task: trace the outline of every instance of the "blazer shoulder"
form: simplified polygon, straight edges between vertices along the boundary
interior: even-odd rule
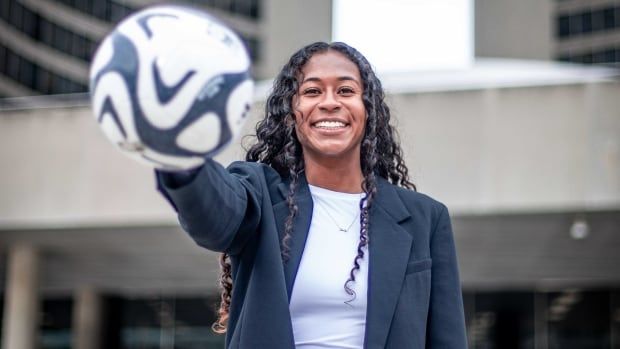
[[[288,183],[287,179],[282,177],[274,168],[266,164],[257,162],[241,161],[233,161],[228,167],[228,171],[244,177],[249,178],[254,186],[263,185],[267,187],[262,189],[264,193],[268,193],[271,198],[271,200],[277,202],[284,198],[286,196],[281,194],[282,186]]]
[[[432,220],[430,221],[435,221],[442,215],[444,211],[447,211],[447,206],[443,203],[427,194],[401,187],[396,187],[396,192],[408,210],[412,215],[422,215]]]
[[[282,179],[278,173],[273,168],[266,164],[257,162],[243,161],[233,161],[228,165],[227,170],[233,173],[243,174],[263,177],[267,183],[274,182],[281,182]]]

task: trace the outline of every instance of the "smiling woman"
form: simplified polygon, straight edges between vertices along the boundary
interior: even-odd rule
[[[181,225],[202,247],[222,252],[222,300],[214,330],[226,334],[226,348],[316,349],[321,348],[466,348],[463,309],[455,249],[449,214],[443,204],[417,191],[409,179],[380,83],[367,60],[355,49],[343,43],[313,43],[294,53],[275,80],[273,91],[266,102],[265,117],[257,125],[257,142],[249,149],[244,162],[235,162],[226,169],[211,159],[191,172],[157,172],[159,189],[178,212]]]
[[[325,188],[345,192],[361,192],[362,175],[360,161],[360,149],[366,122],[366,112],[362,96],[363,86],[358,67],[339,51],[327,51],[311,57],[301,71],[299,93],[294,96],[293,101],[296,134],[302,148],[306,176],[309,183]],[[333,173],[334,169],[341,173]]]

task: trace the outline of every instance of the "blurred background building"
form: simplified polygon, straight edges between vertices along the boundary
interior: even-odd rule
[[[613,64],[620,62],[620,33],[619,29],[620,3],[614,0],[562,0],[550,1],[528,0],[519,1],[505,0],[475,0],[475,47],[476,57],[498,57],[560,61],[590,64]]]
[[[446,203],[451,211],[459,256],[470,348],[620,348],[620,126],[620,88],[617,65],[620,60],[620,2],[596,0],[476,0],[474,6],[475,63],[467,70],[388,74],[382,76],[397,123],[411,175],[420,190]],[[137,9],[154,2],[146,0],[2,0],[0,7],[0,146],[0,264],[2,348],[222,348],[223,338],[210,332],[217,298],[218,255],[197,247],[179,227],[171,209],[155,191],[152,171],[120,155],[104,138],[92,118],[87,97],[88,65],[97,44],[115,23]],[[307,42],[331,39],[332,1],[240,0],[192,1],[215,14],[243,35],[255,61],[254,77],[270,79],[293,51]],[[268,80],[258,84],[256,105],[244,133],[251,134],[269,86]],[[218,157],[223,164],[243,157],[240,145]]]
[[[3,0],[0,9],[0,96],[8,97],[40,94],[87,93],[88,77],[88,64],[100,40],[112,29],[113,25],[135,10],[162,1],[144,0]],[[329,39],[331,35],[331,2],[324,0],[309,3],[272,0],[194,0],[183,3],[205,8],[237,31],[246,42],[254,63],[254,75],[258,78],[271,77],[277,73],[285,58],[303,42],[321,39]],[[307,30],[285,30],[293,26],[303,26]]]

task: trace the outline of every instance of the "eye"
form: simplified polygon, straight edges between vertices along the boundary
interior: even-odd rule
[[[342,87],[339,89],[339,93],[346,96],[355,94],[355,90],[353,88],[344,86],[346,87]]]
[[[304,90],[303,90],[302,94],[305,95],[316,95],[320,94],[320,90],[317,88],[308,88]]]

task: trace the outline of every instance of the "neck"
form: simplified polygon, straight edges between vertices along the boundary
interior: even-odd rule
[[[316,159],[310,156],[304,158],[304,163],[306,178],[309,184],[334,191],[349,193],[359,193],[363,192],[362,187],[362,182],[363,178],[359,156],[349,161],[345,159],[339,158]]]

